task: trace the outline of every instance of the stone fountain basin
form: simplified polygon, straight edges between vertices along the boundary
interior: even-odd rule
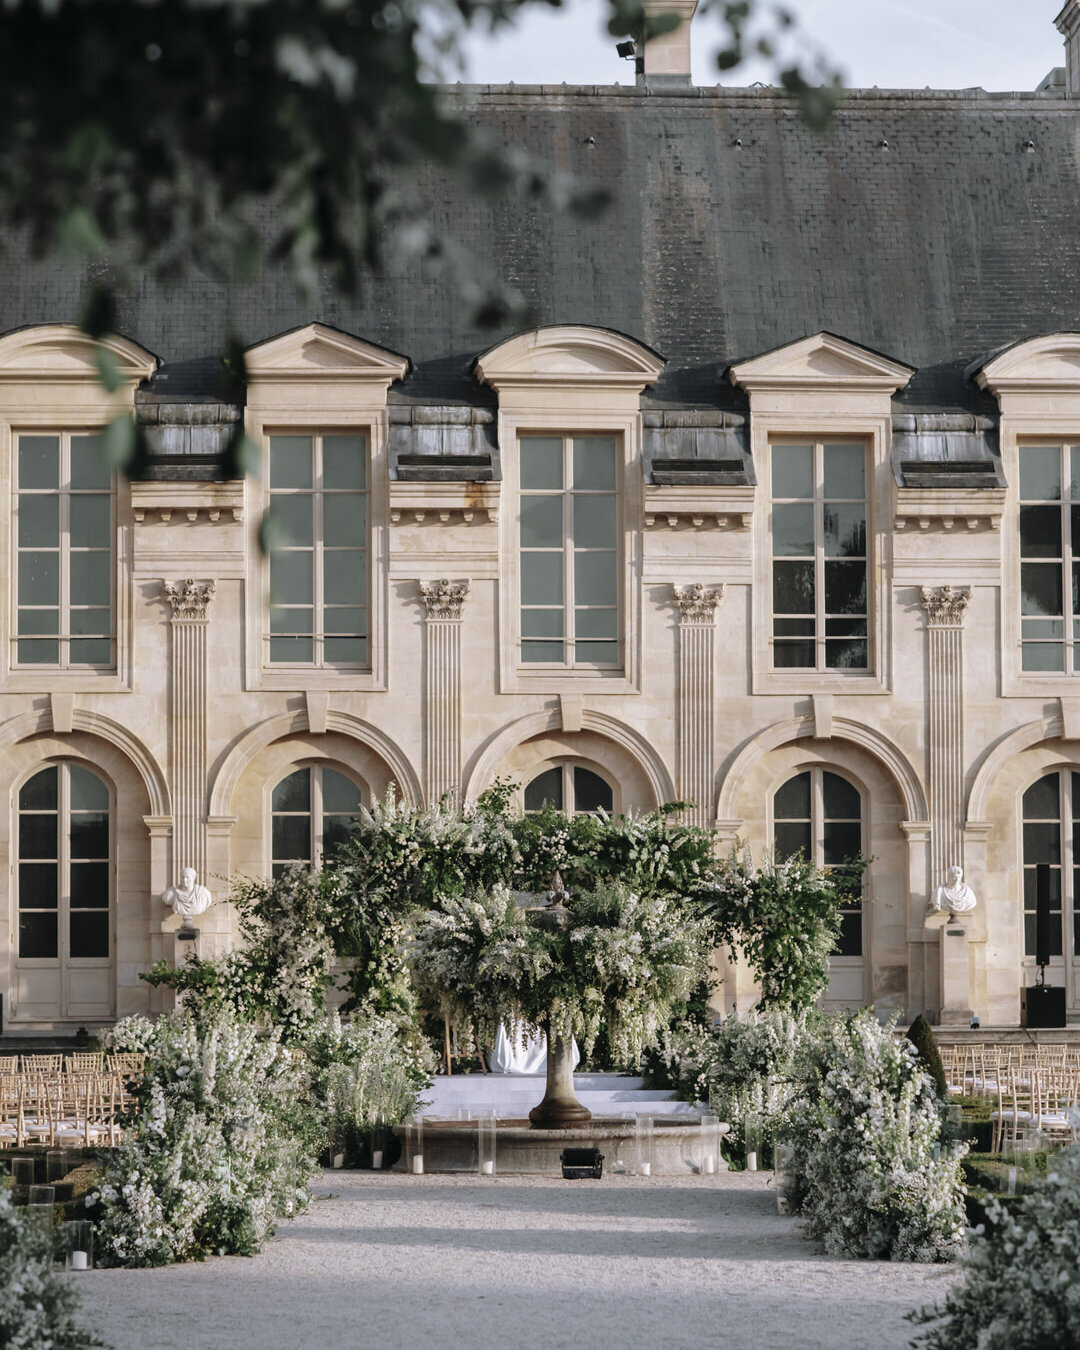
[[[562,1175],[560,1156],[564,1148],[597,1147],[604,1156],[604,1174],[611,1174],[621,1163],[627,1172],[637,1171],[638,1139],[633,1119],[597,1116],[583,1125],[566,1129],[532,1129],[527,1119],[498,1119],[496,1129],[496,1174]],[[423,1151],[424,1173],[479,1172],[478,1121],[450,1120],[424,1118]],[[651,1175],[657,1176],[689,1176],[701,1173],[703,1150],[699,1116],[689,1114],[654,1120]],[[394,1170],[406,1171],[405,1126],[396,1126],[393,1133],[402,1140],[402,1156]],[[719,1172],[727,1169],[719,1154],[714,1161]],[[726,1134],[731,1126],[720,1123],[720,1134]]]

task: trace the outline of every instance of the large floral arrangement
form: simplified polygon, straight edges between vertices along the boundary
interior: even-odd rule
[[[944,1143],[940,1108],[931,1079],[920,1066],[914,1046],[879,1024],[870,1011],[842,1018],[826,1019],[808,1046],[801,1108],[791,1114],[790,1127],[795,1204],[801,1209],[805,1231],[836,1255],[916,1261],[952,1260],[961,1249],[964,1236],[963,1188],[960,1167],[967,1146]]]
[[[158,1020],[147,1068],[137,1090],[137,1105],[122,1145],[110,1154],[96,1191],[86,1199],[98,1226],[98,1240],[105,1259],[128,1266],[151,1266],[192,1259],[209,1252],[251,1254],[260,1248],[278,1215],[293,1213],[308,1202],[307,1181],[313,1173],[319,1126],[304,1105],[301,1059],[284,1048],[275,1034],[266,1035],[222,1006],[200,1016],[174,1015]]]
[[[430,1086],[432,1066],[429,1049],[417,1032],[394,1015],[368,1011],[343,1023],[335,1011],[313,1030],[305,1043],[311,1100],[323,1114],[328,1135],[362,1134],[375,1128],[402,1123],[420,1108],[423,1092]]]
[[[707,927],[684,903],[669,895],[640,895],[623,885],[612,884],[574,895],[568,903],[570,918],[565,928],[540,928],[503,885],[468,896],[444,896],[420,922],[413,958],[416,975],[426,996],[482,1039],[492,1039],[500,1021],[578,1038],[587,1055],[605,1021],[611,1050],[625,1062],[636,1061],[704,973],[709,951]]]
[[[990,1234],[977,1229],[964,1259],[967,1277],[950,1292],[943,1305],[916,1314],[919,1321],[934,1323],[919,1343],[930,1350],[1073,1350],[1080,1342],[1080,1284],[1077,1279],[1077,1254],[1080,1250],[1080,1147],[1074,1146],[1058,1152],[1051,1161],[1047,1177],[1028,1195],[1005,1206],[992,1200],[987,1211],[994,1228]]]
[[[81,1350],[105,1344],[77,1323],[77,1291],[53,1267],[52,1237],[41,1225],[29,1221],[26,1211],[15,1206],[9,1191],[0,1189],[0,1345],[9,1350]]]

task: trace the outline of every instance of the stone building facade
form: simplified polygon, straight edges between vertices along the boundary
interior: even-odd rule
[[[421,174],[434,218],[461,232],[532,300],[539,320],[529,333],[480,334],[461,320],[457,296],[410,265],[392,266],[354,302],[328,292],[315,311],[275,275],[228,299],[196,277],[166,295],[148,281],[122,300],[122,336],[108,341],[124,381],[114,396],[97,384],[95,346],[68,323],[84,278],[23,259],[15,237],[0,304],[0,533],[5,595],[0,611],[0,971],[5,1033],[66,1030],[161,1006],[138,972],[177,951],[175,918],[158,897],[190,865],[220,898],[198,921],[203,951],[225,950],[236,931],[225,879],[323,855],[361,802],[395,789],[412,803],[469,797],[510,775],[529,805],[648,810],[675,799],[755,852],[804,848],[823,863],[870,855],[863,907],[848,912],[827,1001],[1017,1026],[1034,965],[1034,864],[1051,863],[1056,910],[1049,982],[1065,987],[1069,1020],[1080,1021],[1080,560],[1080,309],[1078,0],[1058,17],[1070,63],[1032,94],[854,91],[824,137],[809,131],[774,90],[692,89],[678,49],[645,68],[636,88],[475,88],[453,92],[493,133],[611,188],[615,206],[594,228],[519,203],[478,203]],[[130,482],[104,472],[92,438],[119,408],[133,409],[151,449],[144,479]],[[222,397],[211,361],[229,320],[252,336],[244,391]],[[214,459],[241,420],[263,450],[263,476],[218,481]],[[950,865],[962,865],[979,903],[959,926],[927,908]],[[724,1005],[754,1001],[745,972],[724,966]],[[268,555],[259,545],[267,508],[281,525]]]

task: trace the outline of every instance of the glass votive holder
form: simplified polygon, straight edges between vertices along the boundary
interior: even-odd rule
[[[651,1176],[654,1163],[654,1122],[652,1117],[640,1114],[636,1116],[635,1134],[637,1171],[638,1175],[645,1177]]]
[[[61,1238],[63,1246],[65,1268],[72,1271],[81,1271],[93,1269],[93,1224],[87,1221],[74,1221],[63,1224],[61,1231]]]
[[[14,1156],[11,1160],[11,1174],[15,1187],[25,1189],[33,1186],[35,1174],[35,1158],[26,1156]]]
[[[748,1115],[744,1123],[745,1167],[748,1172],[754,1172],[758,1171],[761,1139],[760,1121],[756,1115]]]
[[[54,1203],[55,1197],[55,1188],[51,1185],[31,1185],[28,1190],[28,1205],[51,1207]]]
[[[68,1151],[64,1149],[51,1149],[46,1152],[46,1181],[50,1183],[60,1181],[66,1176],[69,1169]]]
[[[405,1157],[406,1169],[413,1174],[420,1175],[424,1172],[423,1142],[424,1126],[422,1117],[418,1117],[405,1123]]]
[[[481,1176],[493,1177],[496,1172],[496,1147],[497,1125],[495,1112],[479,1116],[477,1121],[478,1131],[478,1160],[479,1172]]]
[[[793,1180],[792,1173],[792,1165],[793,1157],[790,1145],[776,1141],[773,1150],[777,1214],[782,1215],[789,1215],[793,1212],[792,1197]]]
[[[700,1130],[700,1172],[704,1175],[713,1175],[719,1171],[720,1149],[720,1121],[718,1116],[710,1112],[706,1112],[701,1115]]]

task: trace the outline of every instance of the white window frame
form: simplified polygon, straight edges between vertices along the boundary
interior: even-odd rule
[[[322,827],[323,810],[322,775],[326,769],[337,773],[356,785],[365,806],[370,805],[371,793],[369,785],[348,767],[336,761],[321,759],[305,759],[285,766],[267,786],[264,817],[266,821],[265,838],[266,843],[265,875],[270,878],[275,860],[273,856],[273,821],[275,814],[300,815],[304,813],[275,813],[273,806],[273,792],[283,781],[299,770],[308,770],[311,774],[311,793],[308,817],[311,824],[311,868],[321,868],[324,842]],[[316,818],[320,828],[315,829]]]
[[[158,359],[127,339],[112,337],[97,343],[70,324],[32,326],[0,338],[0,483],[7,509],[0,512],[0,557],[8,558],[6,603],[0,605],[0,678],[6,691],[14,693],[90,693],[130,691],[133,684],[134,540],[130,485],[120,476],[116,481],[113,518],[113,615],[114,662],[109,666],[20,666],[15,663],[17,534],[15,517],[17,484],[15,462],[19,434],[97,435],[115,416],[133,413],[135,388],[155,371]],[[120,385],[114,393],[107,393],[98,380],[96,366],[100,346],[111,355],[120,373]]]
[[[387,689],[389,646],[387,615],[389,603],[389,498],[387,389],[409,369],[407,359],[320,324],[310,324],[250,348],[246,354],[247,380],[246,430],[268,456],[268,437],[272,434],[312,435],[318,433],[363,434],[367,437],[369,519],[368,523],[369,661],[365,667],[282,666],[269,664],[269,562],[259,546],[259,527],[270,502],[266,476],[245,479],[246,564],[248,583],[245,589],[245,690],[379,692]]]
[[[1056,763],[1044,768],[1032,777],[1017,796],[1017,818],[1019,829],[1018,851],[1020,884],[1018,901],[1019,917],[1019,947],[1026,983],[1033,983],[1037,970],[1035,955],[1026,951],[1026,904],[1024,886],[1027,862],[1024,846],[1023,828],[1028,819],[1024,810],[1023,798],[1027,791],[1042,779],[1052,775],[1057,779],[1058,814],[1055,820],[1060,832],[1059,864],[1061,871],[1061,925],[1062,953],[1052,957],[1047,967],[1047,984],[1065,986],[1068,1010],[1074,1011],[1077,1005],[1076,982],[1080,959],[1074,950],[1074,918],[1080,898],[1075,892],[1073,872],[1077,849],[1080,844],[1080,831],[1075,831],[1072,813],[1076,810],[1071,775],[1080,773],[1080,764]]]
[[[599,777],[612,791],[612,815],[619,815],[623,810],[619,783],[604,769],[593,761],[573,756],[566,756],[543,761],[527,770],[528,777],[523,776],[517,795],[518,814],[525,815],[525,790],[539,776],[553,769],[558,769],[562,772],[563,800],[564,804],[561,809],[566,815],[591,814],[591,812],[578,812],[575,805],[568,807],[567,802],[573,803],[575,799],[573,775],[575,769],[582,768]]]

